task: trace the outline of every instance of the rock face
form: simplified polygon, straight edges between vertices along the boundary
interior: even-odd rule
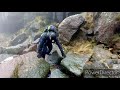
[[[106,62],[110,69],[111,68],[112,68],[114,64],[118,64],[120,60],[120,59],[106,59],[105,62],[105,64]]]
[[[0,78],[42,78],[46,77],[50,69],[50,68],[49,64],[42,59],[39,59],[35,56],[37,55],[36,52],[29,52],[29,53],[22,55],[19,56],[14,58],[10,58],[7,60],[1,62],[0,65]]]
[[[41,38],[36,39],[36,40],[31,43],[35,44],[38,44],[39,43],[39,39]]]
[[[118,12],[102,12],[99,17],[98,20],[96,20],[97,23],[95,27],[94,32],[96,36],[96,40],[99,42],[107,44],[110,44],[111,39],[113,39],[111,37],[111,35],[112,37],[115,32],[117,28],[119,28],[120,23],[119,18],[120,13]]]
[[[14,56],[13,54],[0,54],[0,62],[4,60],[9,57]]]
[[[120,41],[119,41],[115,43],[114,42],[113,49],[111,50],[113,54],[114,52],[115,54],[120,53]]]
[[[57,45],[55,44],[53,44],[53,48],[51,52],[50,51],[51,55],[46,55],[45,60],[49,63],[54,65],[55,64],[59,64],[63,58],[62,57],[61,53]]]
[[[0,47],[0,54],[2,54],[4,50],[4,48],[2,47]]]
[[[7,47],[3,48],[3,49],[2,53],[11,54],[21,54],[26,47],[28,47],[26,45],[18,44],[19,45]]]
[[[120,60],[118,59],[106,59],[105,62],[97,61],[96,61],[92,63],[87,63],[84,67],[84,73],[83,71],[84,75],[84,78],[119,78],[120,77],[119,72],[120,65],[119,62]]]
[[[21,34],[17,36],[10,42],[10,46],[14,46],[22,43],[28,38],[26,34],[24,33]]]
[[[34,40],[34,41],[38,39],[39,37],[40,39],[41,33],[39,33],[35,35]]]
[[[50,78],[69,78],[69,76],[65,74],[58,69],[53,69],[55,70],[51,70],[51,73]]]
[[[84,69],[108,69],[107,65],[106,67],[105,64],[103,62],[99,61],[96,61],[90,64],[86,64],[84,67]]]
[[[58,51],[53,52],[51,55],[46,55],[45,60],[49,63],[54,65],[55,64],[59,64],[60,62],[63,58],[59,56],[60,55],[56,52]]]
[[[26,48],[22,53],[24,53],[22,54],[34,51],[37,51],[37,44],[32,44],[28,47],[30,48]]]
[[[56,44],[53,44],[53,48],[51,52],[52,53],[57,51],[57,52],[60,57],[62,57],[61,51],[60,50]]]
[[[119,58],[117,56],[113,57],[114,56],[109,50],[105,50],[105,49],[99,46],[95,46],[93,49],[93,54],[92,58],[96,61],[98,61],[104,59]]]
[[[120,64],[113,64],[113,69],[120,69]]]
[[[77,15],[70,16],[66,18],[62,21],[58,27],[59,36],[59,40],[62,41],[60,42],[64,44],[69,43],[69,42],[74,34],[76,33],[79,28],[85,21],[85,19],[80,15],[82,14],[75,14]]]
[[[114,48],[120,50],[120,42],[119,42],[115,43],[115,44]]]
[[[108,76],[105,76],[108,74],[104,75],[104,73],[102,74],[101,72],[105,72],[105,70],[108,70],[109,72],[109,69],[107,65],[105,65],[107,64],[100,61],[95,61],[95,62],[88,64],[88,63],[84,66],[83,75],[84,73],[84,78],[108,78]]]
[[[83,70],[83,68],[86,62],[90,59],[91,55],[90,54],[86,55],[80,55],[70,52],[66,55],[66,59],[65,57],[61,62],[62,67],[63,66],[68,70],[73,73],[77,76],[80,76],[82,74]]]

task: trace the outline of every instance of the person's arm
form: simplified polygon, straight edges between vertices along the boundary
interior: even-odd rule
[[[62,47],[57,37],[54,38],[54,39],[60,50],[63,57],[66,57],[66,55],[65,55]]]

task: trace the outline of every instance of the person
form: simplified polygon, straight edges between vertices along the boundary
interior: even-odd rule
[[[59,34],[58,33],[56,27],[53,25],[49,25],[51,26],[48,26],[42,34],[39,40],[37,52],[38,53],[37,57],[39,58],[43,57],[41,58],[45,58],[46,53],[48,55],[50,55],[50,53],[52,49],[53,48],[52,43],[56,43],[60,50],[63,57],[64,59],[66,56],[60,43],[59,42],[58,38],[57,38]]]

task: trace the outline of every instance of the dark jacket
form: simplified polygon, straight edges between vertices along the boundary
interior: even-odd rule
[[[38,53],[40,53],[45,52],[47,54],[49,54],[52,49],[52,43],[55,42],[58,46],[61,52],[62,56],[65,56],[63,49],[60,43],[59,42],[59,41],[55,32],[49,31],[51,32],[47,31],[49,32],[44,32],[41,36],[39,40]],[[46,49],[48,46],[48,50],[46,51]]]

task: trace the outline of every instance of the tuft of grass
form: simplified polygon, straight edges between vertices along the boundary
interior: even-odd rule
[[[93,17],[93,13],[91,12],[92,13],[89,12],[87,13],[86,14],[85,18],[87,22],[86,23],[84,26],[85,29],[88,30],[94,28]]]
[[[78,54],[92,54],[93,52],[93,48],[95,45],[96,44],[91,41],[84,41],[86,40],[80,41],[80,42],[76,40],[77,41],[71,42],[73,44],[66,45],[68,46],[63,45],[64,48],[66,53],[70,51],[71,51]]]
[[[76,43],[72,50],[74,53],[83,54],[93,53],[92,52],[92,47],[93,47],[92,43],[88,41],[85,41],[81,43],[79,42]]]

